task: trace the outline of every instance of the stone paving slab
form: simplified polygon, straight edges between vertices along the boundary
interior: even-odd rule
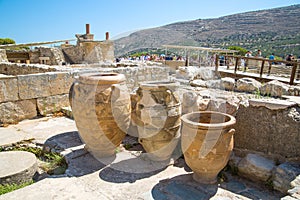
[[[0,196],[0,200],[13,200],[17,199],[32,200],[41,199],[45,200],[50,199],[124,199],[149,199],[153,200],[170,199],[240,199],[280,199],[282,195],[276,192],[271,192],[264,187],[258,186],[238,177],[227,174],[227,180],[219,184],[211,185],[204,185],[197,183],[192,180],[192,172],[186,165],[183,158],[176,159],[175,163],[165,162],[158,162],[150,161],[141,150],[141,146],[137,145],[128,150],[122,149],[115,156],[99,160],[96,160],[90,153],[86,152],[78,134],[74,121],[67,118],[62,117],[60,118],[43,118],[35,120],[31,120],[15,125],[0,129],[0,135],[5,130],[14,128],[16,132],[27,137],[36,138],[50,148],[59,149],[66,158],[68,163],[68,169],[64,175],[56,176],[51,176],[24,188]],[[130,142],[133,138],[127,138]]]
[[[32,180],[33,177],[37,170],[37,160],[36,156],[32,153],[23,151],[9,151],[5,152],[0,152],[0,184],[6,184],[21,183],[24,181],[28,181]]]

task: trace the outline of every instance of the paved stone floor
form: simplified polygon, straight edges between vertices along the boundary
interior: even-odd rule
[[[192,172],[186,165],[183,159],[178,152],[174,154],[175,158],[173,162],[156,162],[148,160],[146,153],[142,153],[140,145],[134,145],[131,149],[127,150],[120,148],[116,156],[99,160],[96,160],[90,153],[86,152],[78,134],[74,121],[64,117],[58,118],[43,118],[23,121],[16,125],[12,125],[4,128],[0,128],[0,146],[5,145],[26,139],[34,139],[34,141],[51,149],[55,149],[65,155],[69,165],[65,174],[57,176],[49,176],[29,186],[0,196],[0,200],[21,199],[40,199],[44,200],[61,199],[86,199],[90,200],[95,199],[136,199],[155,200],[170,199],[174,200],[199,199],[278,199],[284,197],[280,193],[268,190],[266,187],[257,183],[250,182],[237,176],[232,176],[230,172],[223,172],[218,184],[210,185],[200,184],[192,180]],[[135,144],[137,139],[129,136],[125,138],[124,143],[128,143]]]

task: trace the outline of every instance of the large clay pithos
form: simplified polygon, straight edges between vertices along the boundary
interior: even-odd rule
[[[125,76],[121,74],[111,73],[87,73],[79,76],[78,80],[73,83],[70,94],[71,95],[70,102],[74,118],[81,138],[86,145],[86,149],[96,158],[108,157],[114,155],[116,147],[120,145],[125,136],[129,126],[131,109],[130,98],[125,82]]]
[[[206,184],[212,184],[216,182],[218,173],[226,166],[233,148],[233,135],[235,131],[233,127],[236,121],[234,117],[224,113],[209,111],[199,112],[189,113],[182,116],[182,132],[181,145],[185,160],[187,164],[194,172],[193,179],[198,182]]]
[[[174,82],[161,82],[158,81],[154,82],[145,82],[140,85],[137,93],[135,109],[133,115],[133,122],[137,125],[139,141],[147,153],[147,155],[151,160],[160,161],[169,159],[177,145],[180,138],[180,131],[181,103],[176,90],[179,85]]]

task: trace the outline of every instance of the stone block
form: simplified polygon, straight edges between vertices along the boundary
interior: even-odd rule
[[[238,167],[238,171],[239,175],[243,176],[250,179],[254,181],[261,181],[265,182],[271,177],[273,168],[275,167],[275,163],[271,160],[269,160],[261,156],[254,154],[249,154],[239,162]]]
[[[224,89],[223,85],[220,79],[216,80],[207,80],[206,83],[207,88],[213,88],[220,89]]]
[[[282,110],[295,106],[296,104],[297,103],[278,99],[250,99],[249,101],[249,105],[256,107],[265,107],[271,110]]]
[[[69,105],[69,101],[68,94],[63,94],[65,95],[48,96],[50,97],[41,98],[37,99],[37,107],[40,114],[44,116],[60,111],[64,107],[68,107]]]
[[[225,90],[233,91],[235,87],[235,79],[233,78],[227,77],[225,77],[221,79],[223,86]]]
[[[295,199],[300,199],[300,186],[297,186],[292,189],[288,190],[288,194],[291,195],[291,196],[297,198]]]
[[[32,100],[24,100],[12,102],[8,102],[2,103],[0,105],[0,124],[11,124],[16,123],[20,121],[25,119],[29,119],[33,118],[37,116],[36,104],[36,100],[34,99],[30,99]]]
[[[280,96],[284,95],[288,94],[289,86],[289,85],[283,83],[276,80],[273,80],[263,85],[260,89],[260,93],[263,95],[277,97],[282,97]]]
[[[198,102],[197,104],[198,97],[196,93],[194,92],[188,91],[190,92],[187,92],[183,93],[182,98],[182,114],[184,114],[195,111],[198,111]]]
[[[37,74],[21,75],[17,76],[18,80],[19,93],[20,99],[30,99],[51,96],[61,94],[67,94],[69,91],[69,89],[74,80],[71,73],[65,72],[49,72],[47,73],[41,74]]]
[[[192,80],[190,83],[191,86],[196,87],[202,87],[206,88],[207,87],[206,82],[206,81],[199,79],[194,79],[196,80]]]
[[[4,49],[0,49],[0,62],[8,62],[7,55],[6,54],[6,50]]]
[[[69,91],[70,87],[72,84],[74,80],[71,73],[65,72],[48,72],[50,73],[46,73],[49,77],[49,89],[50,95],[67,94]]]
[[[240,91],[244,92],[255,93],[259,91],[261,86],[261,83],[258,81],[252,78],[242,78],[237,81],[237,90]]]
[[[300,176],[300,166],[295,164],[289,163],[288,164],[287,162],[280,165],[273,170],[273,181],[274,189],[275,189],[283,193],[287,193],[287,191],[293,188],[292,183],[296,179],[299,174]]]
[[[5,152],[1,152],[0,155],[1,160],[0,173],[0,184],[19,184],[28,181],[32,180],[33,177],[36,172],[38,167],[37,160],[36,156],[32,153],[24,151],[9,151]]]
[[[18,81],[19,95],[20,99],[31,99],[35,98],[51,96],[50,90],[49,79],[49,75],[45,74],[32,74],[28,75],[17,75]]]
[[[18,99],[18,91],[17,78],[14,76],[5,76],[0,78],[0,102],[13,101],[19,100]]]

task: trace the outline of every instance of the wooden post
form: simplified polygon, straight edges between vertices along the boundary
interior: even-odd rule
[[[215,74],[218,70],[219,64],[219,56],[220,55],[216,54],[215,63]]]
[[[263,60],[261,65],[260,76],[261,77],[262,77],[264,66],[265,60]]]
[[[237,56],[235,62],[235,67],[234,72],[236,78],[236,74],[238,66],[238,62],[239,58]]]
[[[294,84],[294,80],[296,72],[297,67],[297,63],[294,63],[292,70],[289,84],[292,85]]]
[[[186,57],[185,66],[187,66],[188,68],[189,64],[189,54],[187,50],[186,52]]]
[[[298,67],[296,80],[299,80],[300,78],[300,67],[298,63],[297,65]]]
[[[272,66],[272,62],[269,62],[269,64],[268,75],[270,75],[271,70]]]
[[[230,66],[230,61],[229,57],[226,56],[228,55],[224,56],[225,62],[226,67],[227,65],[227,69],[231,69],[230,68],[229,64]]]

